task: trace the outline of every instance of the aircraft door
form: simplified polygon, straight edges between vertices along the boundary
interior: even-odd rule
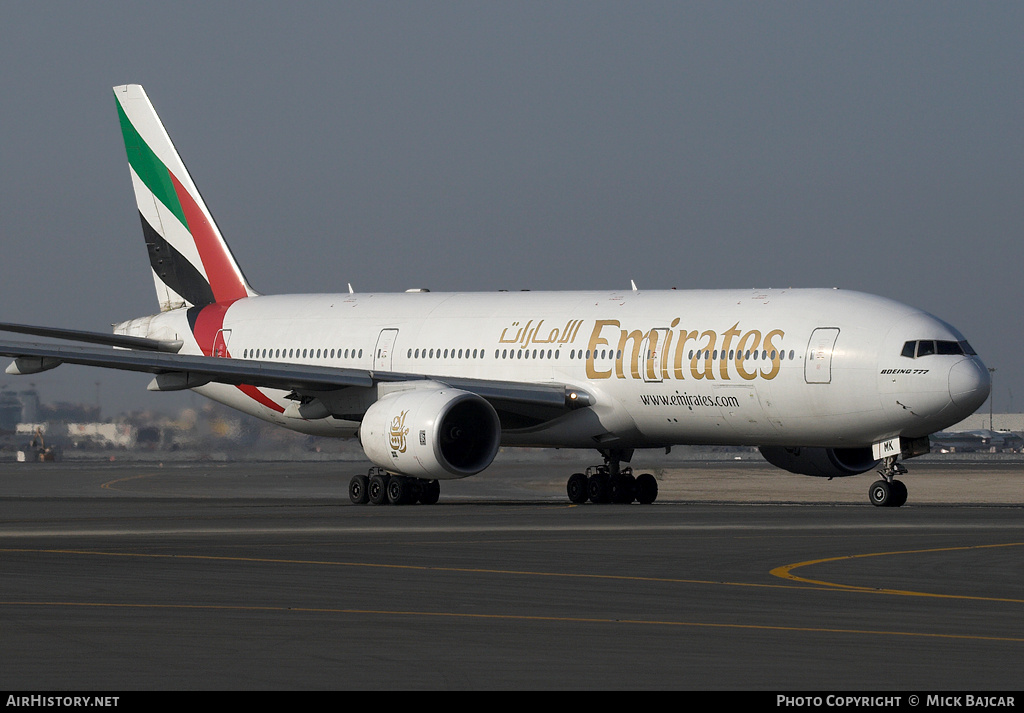
[[[384,371],[392,371],[393,355],[393,351],[399,330],[395,329],[385,329],[380,332],[374,353],[374,369]]]
[[[224,357],[228,356],[228,344],[232,330],[228,329],[219,329],[215,336],[212,351],[212,356],[217,357]]]
[[[813,331],[809,341],[805,361],[805,380],[807,384],[818,383],[827,384],[831,382],[831,367],[835,344],[840,330],[836,328],[817,328]]]
[[[644,381],[652,383],[663,381],[663,364],[669,332],[669,328],[657,328],[651,330],[648,337],[644,338],[639,347],[640,359]]]

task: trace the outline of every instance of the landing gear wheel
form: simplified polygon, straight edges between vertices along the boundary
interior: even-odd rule
[[[598,473],[588,477],[587,484],[587,493],[589,498],[592,503],[601,503],[608,502],[608,474]]]
[[[891,499],[890,506],[893,507],[900,507],[906,503],[908,496],[908,490],[906,484],[901,481],[893,480],[890,484]]]
[[[567,494],[570,501],[575,504],[580,504],[585,503],[588,498],[588,480],[586,475],[582,473],[575,473],[568,479],[567,486]]]
[[[364,504],[368,501],[368,476],[359,474],[354,476],[351,480],[349,486],[349,495],[351,503],[359,505]]]
[[[413,492],[413,488],[412,484],[408,483],[405,478],[398,476],[392,476],[387,484],[387,501],[393,505],[399,505],[408,503]]]
[[[439,499],[440,489],[440,483],[436,480],[432,480],[422,484],[419,496],[419,502],[426,505],[432,505],[437,503]]]
[[[651,504],[656,500],[658,493],[658,485],[654,476],[648,472],[637,476],[635,486],[635,492],[636,500],[642,504]]]
[[[633,502],[635,490],[635,478],[631,475],[626,475],[620,474],[609,479],[608,488],[608,498],[611,502],[621,504],[629,504]]]
[[[892,505],[893,497],[892,489],[889,482],[884,480],[879,480],[872,483],[869,489],[869,498],[872,504],[878,507],[887,507]]]
[[[375,474],[369,477],[368,485],[367,489],[369,502],[375,505],[383,504],[387,502],[387,494],[388,476],[384,476]]]

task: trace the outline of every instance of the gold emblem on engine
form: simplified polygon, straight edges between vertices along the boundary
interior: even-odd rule
[[[406,450],[406,439],[409,429],[404,427],[404,423],[408,412],[407,410],[394,417],[391,424],[389,434],[389,443],[394,455],[398,453],[404,453]]]

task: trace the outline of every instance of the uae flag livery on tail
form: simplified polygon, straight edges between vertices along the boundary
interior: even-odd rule
[[[256,294],[248,284],[145,92],[140,85],[125,85],[113,88],[140,218],[153,272],[160,309],[166,311],[185,306],[200,306],[220,302],[228,302]]]

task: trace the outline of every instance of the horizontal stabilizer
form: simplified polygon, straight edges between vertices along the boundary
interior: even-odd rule
[[[7,323],[0,323],[0,331],[7,331],[51,338],[61,339],[131,349],[176,353],[181,349],[183,342],[179,340],[159,340],[146,338],[86,331]]]

